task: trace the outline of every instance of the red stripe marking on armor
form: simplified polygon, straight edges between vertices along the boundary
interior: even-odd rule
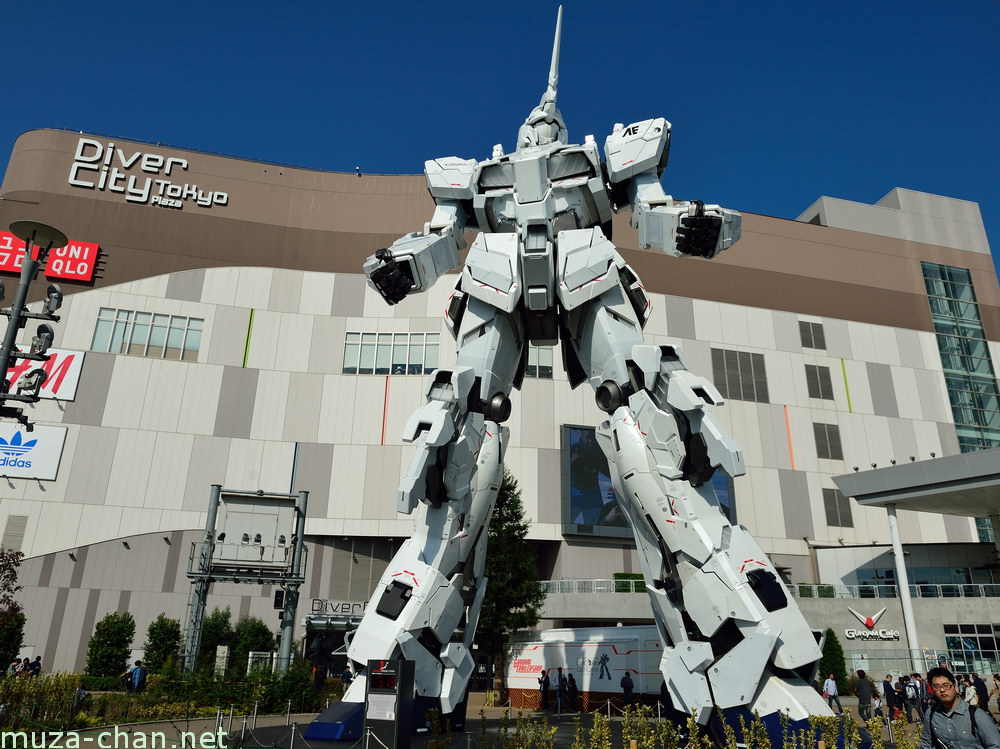
[[[620,166],[626,166],[634,162],[634,160],[630,160],[630,161],[625,162]]]
[[[665,523],[666,522],[674,524],[677,522],[675,520],[667,519],[665,519]]]

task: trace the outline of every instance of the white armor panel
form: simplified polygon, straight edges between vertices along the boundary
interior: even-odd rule
[[[624,265],[611,242],[606,239],[598,226],[590,229],[563,231],[558,234],[558,296],[564,308],[571,310],[603,294],[618,283],[617,263]]]
[[[640,173],[654,171],[659,174],[668,151],[671,125],[663,117],[634,123],[608,136],[605,143],[605,154],[609,180],[613,183],[622,182]]]
[[[477,170],[477,163],[475,159],[468,160],[455,157],[447,157],[425,162],[425,174],[429,192],[436,199],[472,200],[474,192],[475,177]]]
[[[479,234],[473,244],[467,257],[463,275],[462,287],[465,292],[508,313],[513,311],[521,295],[518,273],[518,236],[514,234]]]

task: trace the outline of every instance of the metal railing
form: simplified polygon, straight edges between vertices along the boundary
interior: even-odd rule
[[[787,586],[794,598],[897,598],[899,593],[896,585],[841,585],[819,584],[792,584]],[[641,580],[594,579],[590,580],[577,579],[541,580],[540,585],[544,592],[558,594],[619,593],[645,593],[645,583]],[[911,596],[917,598],[987,598],[1000,597],[1000,584],[910,584]]]

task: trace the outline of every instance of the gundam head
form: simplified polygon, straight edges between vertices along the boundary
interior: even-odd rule
[[[533,109],[518,132],[517,149],[547,145],[554,142],[568,143],[568,134],[561,114],[556,105],[558,74],[559,48],[561,35],[562,5],[558,11],[555,36],[547,88],[538,106]]]

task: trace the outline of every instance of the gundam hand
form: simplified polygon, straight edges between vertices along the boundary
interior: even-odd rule
[[[676,249],[683,254],[701,257],[711,257],[716,254],[719,236],[723,221],[722,216],[706,214],[705,205],[702,201],[692,201],[688,215],[682,217],[676,235]]]
[[[400,263],[395,260],[391,251],[384,248],[376,251],[375,255],[366,262],[364,267],[367,275],[372,284],[389,305],[394,305],[404,299],[414,285],[409,265],[405,263]]]

